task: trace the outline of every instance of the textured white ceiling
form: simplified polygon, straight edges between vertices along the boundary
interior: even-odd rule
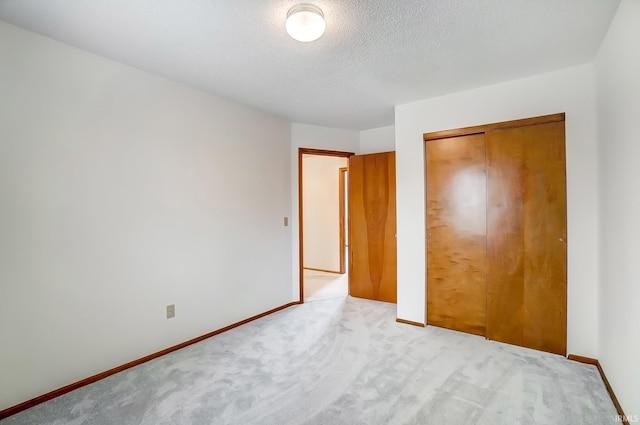
[[[306,0],[323,8],[328,29],[321,39],[312,43],[301,43],[290,39],[283,28],[287,10],[299,1],[280,0],[0,0],[0,19],[32,31],[135,67],[164,76],[278,115],[297,122],[360,130],[393,124],[395,105],[589,62],[593,59],[620,0]]]

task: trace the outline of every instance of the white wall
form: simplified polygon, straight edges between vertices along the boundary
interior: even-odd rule
[[[358,153],[359,145],[359,132],[351,130],[346,130],[305,124],[293,123],[291,127],[291,196],[292,200],[291,209],[292,218],[291,223],[292,247],[292,266],[293,264],[292,277],[293,283],[291,287],[292,295],[292,299],[296,300],[300,300],[299,281],[299,240],[298,231],[299,227],[298,214],[298,152],[300,147]]]
[[[640,370],[638,364],[640,357],[640,200],[638,188],[640,180],[640,148],[638,126],[640,118],[640,3],[636,0],[623,0],[597,56],[596,64],[598,95],[601,214],[600,229],[601,246],[600,253],[601,274],[600,289],[600,362],[626,414],[640,416]]]
[[[348,159],[343,157],[308,155],[303,155],[303,191],[304,267],[339,272],[341,267],[340,260],[341,243],[340,238],[340,168],[347,167]]]
[[[57,388],[273,308],[291,301],[291,235],[282,218],[291,213],[290,124],[271,116],[30,33],[0,22],[0,345],[0,410]],[[176,303],[176,318],[165,320],[165,305]]]
[[[389,126],[360,131],[359,153],[362,154],[376,153],[394,151],[395,149],[395,126]]]
[[[398,317],[424,323],[425,317],[425,170],[423,133],[537,116],[566,111],[566,128],[568,211],[568,352],[597,358],[598,350],[598,204],[595,79],[593,64],[568,69],[409,104],[397,106],[395,112],[397,179],[398,265]]]

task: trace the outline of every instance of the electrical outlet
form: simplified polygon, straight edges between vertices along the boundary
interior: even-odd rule
[[[171,304],[173,305],[168,305],[166,308],[166,315],[167,319],[174,318],[175,316],[175,304]]]
[[[284,225],[286,228],[289,224],[289,219],[288,217],[284,217]]]

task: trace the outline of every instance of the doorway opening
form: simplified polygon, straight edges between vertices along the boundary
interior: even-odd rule
[[[348,159],[354,153],[346,152],[299,148],[298,163],[299,240],[300,302],[314,301],[331,298],[344,297],[348,295],[348,265],[347,245],[349,240],[348,233]]]

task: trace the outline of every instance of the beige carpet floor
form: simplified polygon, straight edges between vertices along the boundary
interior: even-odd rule
[[[365,425],[388,424],[435,425],[493,425],[506,424],[599,425],[616,423],[616,412],[596,368],[568,360],[559,356],[485,340],[480,337],[433,327],[422,328],[395,323],[396,305],[347,297],[340,297],[311,302],[289,308],[118,374],[1,421],[1,425],[210,425],[217,424],[260,425]]]

